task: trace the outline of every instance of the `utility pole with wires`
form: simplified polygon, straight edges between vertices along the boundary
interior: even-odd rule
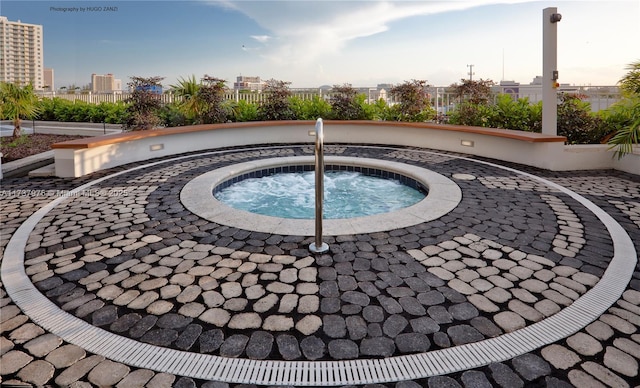
[[[466,66],[469,68],[468,76],[469,74],[469,80],[471,81],[473,80],[473,76],[475,73],[474,74],[473,69],[474,65],[472,64]]]

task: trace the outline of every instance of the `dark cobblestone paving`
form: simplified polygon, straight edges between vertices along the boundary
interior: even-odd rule
[[[90,195],[73,197],[49,213],[31,234],[26,251],[25,269],[38,288],[61,308],[94,325],[148,343],[188,351],[254,359],[321,360],[384,357],[422,352],[491,338],[541,320],[570,304],[598,281],[613,253],[607,231],[594,215],[572,199],[533,180],[497,168],[420,150],[349,146],[328,147],[326,153],[393,160],[428,168],[455,180],[463,191],[463,200],[455,210],[435,221],[386,232],[325,238],[331,253],[312,257],[307,250],[310,238],[264,234],[215,224],[191,214],[179,202],[180,189],[194,177],[218,167],[254,159],[310,154],[310,147],[295,146],[203,156],[131,172],[98,184]],[[381,386],[554,386],[625,382],[637,375],[638,342],[634,325],[640,293],[637,271],[626,296],[609,314],[588,327],[582,335],[604,341],[608,329],[625,335],[599,348],[581,335],[505,362],[453,375]],[[613,215],[637,241],[640,222],[639,183],[628,175],[598,176],[594,184],[584,185],[594,177],[535,172],[583,194]],[[13,366],[37,355],[25,345],[45,335],[30,327],[2,293],[2,358]],[[52,198],[8,196],[3,201],[3,243],[26,217]],[[41,190],[42,185],[69,190],[90,178],[74,180],[7,180],[10,189]],[[129,375],[149,376],[145,384],[168,382],[176,386],[229,386],[127,368]],[[34,362],[28,361],[13,372],[2,370],[3,381],[24,380],[19,374]],[[48,381],[65,382],[65,370],[55,367]],[[599,353],[608,369],[588,360]],[[455,179],[459,173],[474,175],[474,180]],[[109,361],[95,359],[95,366]],[[95,386],[100,378],[88,378]],[[14,333],[18,329],[35,334]],[[22,334],[25,342],[15,341]]]

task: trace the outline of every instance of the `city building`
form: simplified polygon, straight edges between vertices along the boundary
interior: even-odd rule
[[[105,75],[100,75],[93,73],[91,76],[91,93],[122,93],[122,80],[114,78],[113,74],[109,73]]]
[[[46,91],[54,91],[55,89],[54,69],[50,68],[44,68],[43,71],[43,89]]]
[[[241,91],[245,90],[252,91],[261,91],[266,83],[258,76],[250,76],[252,77],[244,76],[238,76],[234,85],[234,90]]]
[[[23,23],[19,20],[17,22],[9,21],[7,17],[0,16],[0,81],[20,84],[25,85],[31,82],[36,90],[42,90],[44,85],[43,64],[43,26],[39,25]]]
[[[619,91],[617,86],[577,86],[564,83],[560,83],[556,90],[560,93],[574,94],[580,96],[582,100],[590,104],[592,111],[597,111],[605,109],[609,107],[619,99]],[[520,84],[519,82],[502,80],[499,84],[492,87],[492,91],[497,94],[508,94],[515,99],[528,99],[530,103],[537,103],[542,101],[542,86],[543,80],[542,76],[537,76],[528,84]]]

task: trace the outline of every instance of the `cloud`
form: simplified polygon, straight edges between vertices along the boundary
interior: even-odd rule
[[[250,37],[257,41],[261,43],[267,43],[271,38],[270,36],[266,35],[251,35]]]
[[[261,43],[269,41],[270,45],[261,51],[261,55],[277,64],[296,65],[310,64],[321,56],[338,54],[354,40],[383,33],[389,30],[391,23],[407,18],[466,9],[473,7],[501,3],[518,3],[524,0],[492,0],[448,1],[241,1],[214,1],[212,4],[242,13],[270,32],[271,36],[263,35],[251,37]]]

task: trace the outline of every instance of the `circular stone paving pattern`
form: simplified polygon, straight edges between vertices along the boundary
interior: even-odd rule
[[[382,232],[350,234],[326,238],[331,253],[312,256],[307,249],[310,238],[252,231],[218,224],[191,213],[180,201],[180,190],[197,175],[232,164],[268,158],[308,155],[313,148],[291,146],[196,155],[179,161],[131,171],[93,186],[90,194],[70,197],[51,211],[34,227],[25,250],[25,271],[39,290],[62,309],[97,327],[142,342],[192,352],[261,360],[341,360],[378,358],[438,350],[500,336],[547,318],[567,307],[597,283],[613,254],[612,246],[602,241],[609,233],[595,215],[567,195],[530,178],[504,170],[447,155],[401,149],[342,146],[327,147],[326,153],[345,156],[360,156],[419,166],[456,179],[455,174],[473,175],[477,179],[459,179],[463,198],[453,211],[435,220]],[[590,236],[599,236],[597,248],[591,246]]]

